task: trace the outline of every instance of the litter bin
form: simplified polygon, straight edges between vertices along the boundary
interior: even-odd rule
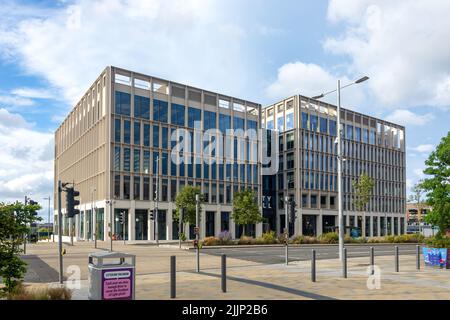
[[[117,252],[102,251],[89,254],[89,300],[135,300],[135,255]]]

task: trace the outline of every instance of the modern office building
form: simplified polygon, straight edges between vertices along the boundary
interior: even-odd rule
[[[74,183],[76,190],[80,191],[80,213],[70,223],[65,214],[65,197],[62,202],[63,222],[63,235],[73,235],[76,240],[107,240],[111,220],[113,239],[142,240],[178,240],[178,224],[173,218],[176,194],[186,185],[199,186],[206,199],[201,215],[200,236],[216,236],[222,231],[227,230],[238,239],[243,229],[231,220],[233,194],[245,188],[254,189],[260,200],[264,223],[245,228],[254,236],[266,230],[275,230],[280,234],[285,226],[285,196],[293,197],[297,205],[297,220],[289,225],[291,235],[316,235],[333,230],[337,224],[337,207],[336,106],[299,95],[288,98],[263,109],[260,104],[114,67],[107,67],[76,105],[55,133],[55,208],[57,208],[57,180]],[[406,229],[405,168],[405,127],[341,108],[341,119],[343,130],[343,207],[347,226],[364,228],[367,236],[404,233]],[[353,203],[354,193],[352,184],[364,172],[375,180],[373,194],[364,213],[356,211]],[[263,128],[269,134],[268,148],[279,161],[278,168],[269,175],[262,175],[267,165],[263,160],[264,147],[261,140],[255,140],[246,133]],[[190,240],[194,238],[193,226],[186,226],[185,233]],[[150,219],[150,212],[157,207],[158,213],[156,221]],[[172,158],[174,154],[185,162],[177,163]],[[180,136],[180,132],[189,132],[189,139]],[[118,220],[123,212],[125,218],[124,225]],[[216,135],[216,130],[225,135]]]
[[[71,224],[65,213],[65,194],[62,199],[63,225],[63,236],[73,235],[76,240],[92,240],[95,234],[98,240],[108,240],[109,224],[112,220],[112,234],[114,239],[143,240],[169,240],[178,239],[178,225],[173,218],[176,194],[186,185],[199,186],[206,199],[202,212],[200,237],[219,235],[220,230],[228,230],[238,238],[243,230],[231,220],[233,194],[245,188],[251,188],[261,197],[260,165],[257,160],[258,144],[248,137],[227,133],[226,129],[259,130],[261,108],[259,104],[118,68],[108,66],[95,81],[55,132],[55,171],[54,199],[57,199],[57,181],[72,182],[80,193],[79,213]],[[172,160],[172,153],[182,141],[192,148],[182,150],[177,154],[186,160],[179,165]],[[194,138],[200,133],[199,140],[192,139],[190,144],[184,139],[171,140],[172,134],[178,135],[181,130],[187,130]],[[224,146],[206,154],[203,147],[215,144]],[[194,239],[193,226],[186,226],[185,233],[190,239]],[[158,208],[157,223],[150,219],[150,211]],[[228,135],[221,137],[214,135],[215,128]],[[252,233],[261,233],[261,226],[252,227]],[[120,224],[119,217],[123,211],[126,223]],[[238,148],[242,158],[237,161]],[[54,207],[58,208],[57,200]]]
[[[270,228],[282,232],[285,226],[285,196],[295,199],[297,206],[297,220],[290,226],[290,234],[315,236],[334,229],[338,225],[337,174],[337,147],[335,143],[337,130],[337,111],[335,106],[300,95],[296,95],[264,108],[262,112],[262,127],[278,135],[279,163],[279,174],[263,177],[264,215],[270,223]],[[343,163],[343,208],[346,227],[354,227],[365,228],[365,236],[375,236],[406,233],[405,128],[404,127],[352,111],[341,108]],[[372,195],[365,212],[358,212],[353,204],[354,192],[352,184],[364,172],[376,182]]]

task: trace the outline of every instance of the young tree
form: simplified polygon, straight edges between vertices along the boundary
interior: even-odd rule
[[[174,216],[175,220],[179,221],[181,209],[184,208],[186,209],[186,213],[181,222],[183,223],[196,224],[196,195],[198,194],[200,197],[200,213],[201,211],[202,205],[204,201],[204,197],[201,193],[200,187],[187,185],[182,190],[177,196],[175,202],[176,206],[176,210]],[[180,229],[180,234],[182,233]]]
[[[432,211],[427,215],[426,220],[429,223],[439,228],[438,236],[443,236],[450,227],[450,132],[448,132],[447,136],[442,139],[440,143],[425,162],[426,167],[424,172],[428,177],[421,183],[421,187],[427,192],[427,203],[432,207]]]
[[[363,222],[364,226],[361,227],[363,237],[366,237],[365,217],[365,213],[366,207],[370,199],[374,185],[374,180],[367,175],[368,174],[362,173],[358,180],[354,180],[352,184],[355,191],[355,197],[353,201],[355,206],[358,211],[363,211]]]
[[[412,194],[410,197],[410,202],[415,204],[417,207],[418,211],[417,215],[417,219],[419,224],[419,232],[421,232],[421,223],[423,220],[422,216],[422,212],[424,207],[424,203],[423,198],[425,191],[422,186],[423,180],[420,180],[412,187],[411,192],[412,190]]]
[[[233,210],[232,217],[236,224],[244,226],[243,234],[245,237],[245,225],[252,224],[264,221],[261,214],[259,211],[256,194],[250,189],[246,189],[239,192],[234,195],[233,206]]]
[[[20,258],[19,254],[23,251],[21,247],[25,240],[23,235],[29,233],[29,224],[42,219],[36,216],[35,212],[41,208],[39,205],[25,205],[19,202],[11,204],[0,203],[0,276],[3,278],[3,282],[5,286],[4,291],[11,293],[16,286],[22,279],[26,270],[26,263]]]

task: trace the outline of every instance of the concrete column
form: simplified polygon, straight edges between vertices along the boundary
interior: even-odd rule
[[[135,217],[135,200],[131,201],[131,207],[128,211],[128,240],[135,240],[135,222],[136,224]]]
[[[261,223],[257,223],[256,226],[256,237],[258,237],[262,236],[263,231],[263,227],[262,222]]]
[[[218,236],[221,231],[221,212],[220,210],[216,212],[215,217],[215,236],[218,237]]]
[[[231,212],[230,214],[230,230],[229,230],[233,238],[236,238],[235,227],[236,225],[234,221],[231,217]]]
[[[91,201],[92,222],[92,240],[95,240],[97,235],[96,236],[97,230],[96,231],[97,220],[96,214],[97,214],[96,210],[94,210],[95,204],[94,205]]]
[[[302,235],[302,224],[303,226],[302,221],[302,213],[301,213],[300,213],[297,218],[296,224],[297,228],[296,236],[297,235]],[[301,212],[301,210],[299,211]]]
[[[201,210],[200,213],[200,239],[201,239],[205,238],[206,230],[205,231],[206,225],[206,210]]]
[[[365,237],[369,236],[366,234],[366,214],[363,214],[362,219],[361,234],[365,236]],[[369,232],[370,234],[370,231]]]
[[[395,234],[394,230],[395,232],[394,224],[395,226],[394,222],[394,218],[395,219],[392,215],[391,218],[391,234],[394,235],[395,235]]]
[[[173,220],[173,212],[170,206],[169,207],[168,211],[167,209],[166,224],[166,228],[167,240],[172,240],[173,238],[173,230],[172,226]]]
[[[319,215],[317,215],[316,228],[316,235],[318,236],[322,234],[323,225],[322,227],[323,221],[323,216],[321,211]]]

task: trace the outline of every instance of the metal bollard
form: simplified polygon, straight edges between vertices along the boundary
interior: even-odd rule
[[[171,256],[170,261],[170,298],[175,298],[176,296],[176,256]]]
[[[417,270],[420,270],[420,245],[417,245],[416,248],[416,266]]]
[[[346,278],[347,278],[347,249],[345,248],[343,248],[343,277]]]
[[[375,274],[374,273],[374,264],[375,266],[374,257],[374,247],[370,247],[370,261],[371,271],[371,275]]]
[[[315,249],[312,249],[312,253],[311,268],[311,280],[312,282],[316,282],[316,253]]]
[[[395,246],[395,272],[399,272],[399,247],[397,246]]]
[[[224,253],[221,257],[221,267],[222,271],[221,276],[221,288],[224,293],[227,291],[226,286],[226,256]]]

